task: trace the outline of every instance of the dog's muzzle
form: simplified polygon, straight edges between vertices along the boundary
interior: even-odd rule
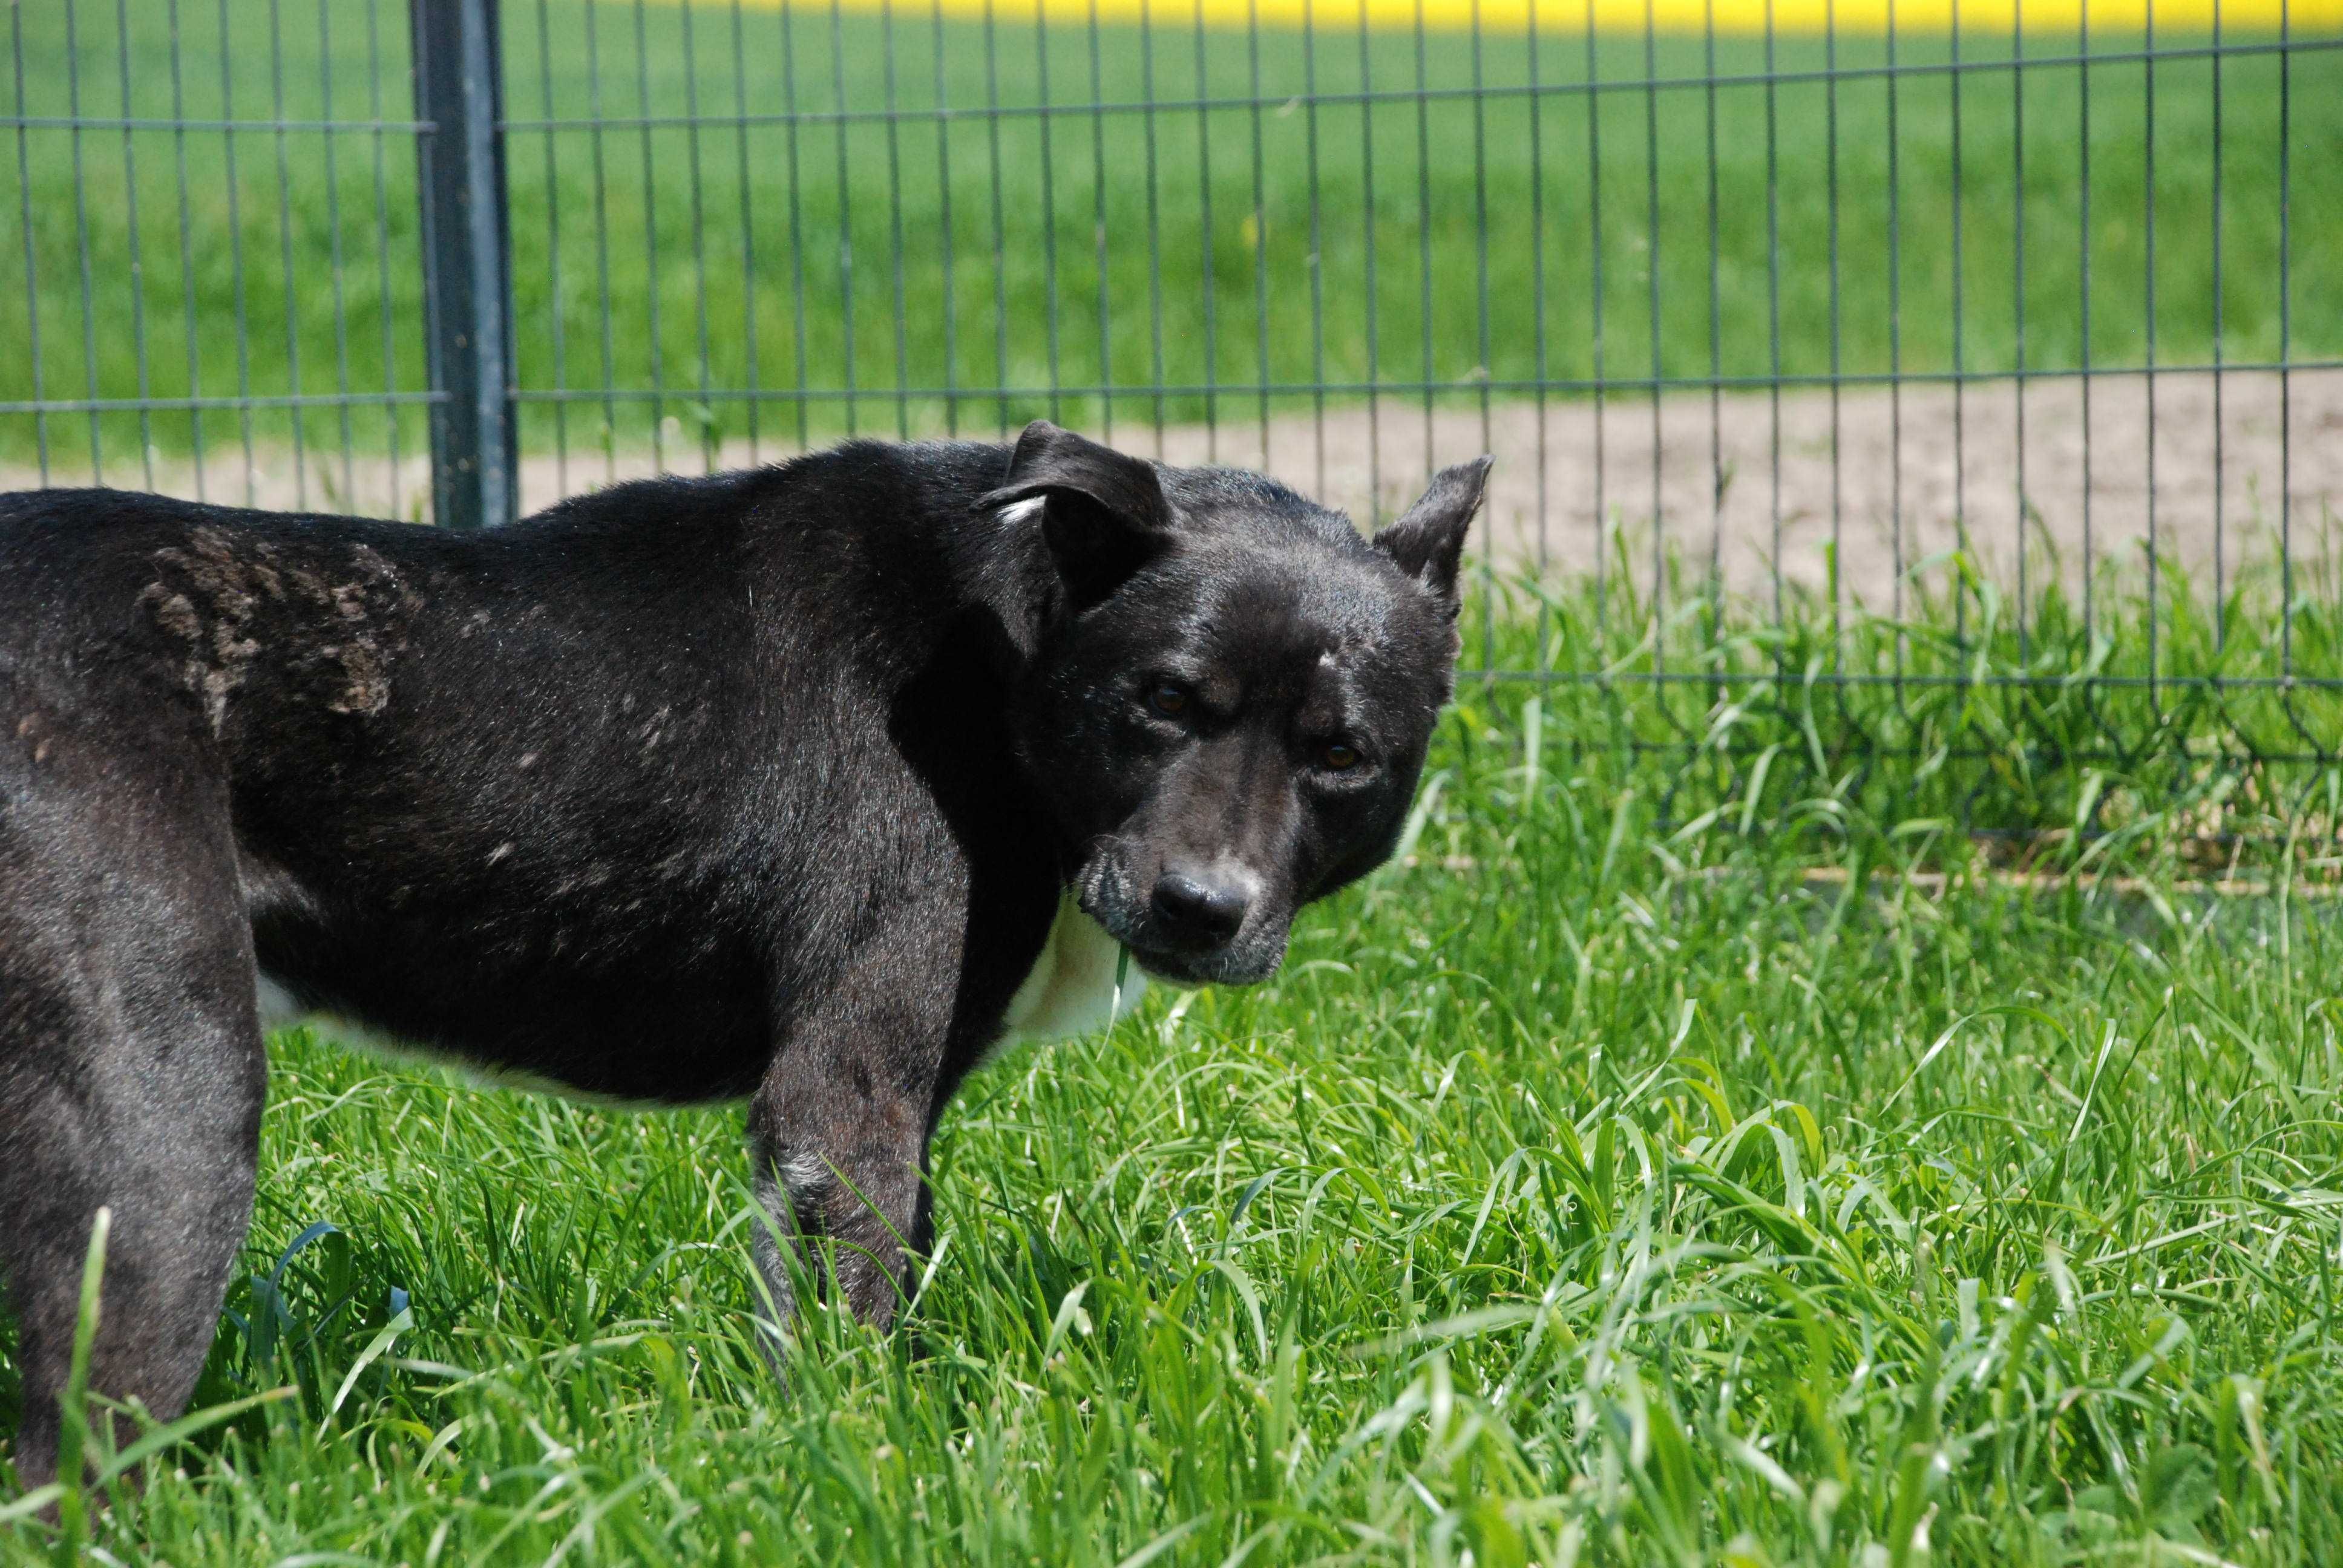
[[[1230,865],[1163,865],[1151,882],[1133,871],[1131,856],[1110,845],[1092,856],[1080,880],[1081,908],[1129,949],[1141,967],[1158,979],[1182,984],[1250,984],[1268,979],[1282,962],[1291,913],[1273,910],[1258,875]]]

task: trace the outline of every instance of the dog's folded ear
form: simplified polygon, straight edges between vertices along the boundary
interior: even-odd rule
[[[1171,514],[1152,464],[1121,453],[1041,419],[1021,432],[1002,486],[978,498],[977,509],[989,510],[1038,498],[1042,502],[1041,532],[1074,608],[1081,609],[1103,600],[1170,541]]]
[[[1443,602],[1452,616],[1458,612],[1460,556],[1470,523],[1481,506],[1493,457],[1483,457],[1442,469],[1433,476],[1424,494],[1395,522],[1374,536],[1373,546],[1389,557],[1404,575],[1420,580]]]

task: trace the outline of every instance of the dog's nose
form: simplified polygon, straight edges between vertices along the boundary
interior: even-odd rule
[[[1245,893],[1232,887],[1208,884],[1179,872],[1167,872],[1160,878],[1153,890],[1153,903],[1157,919],[1167,928],[1182,937],[1222,942],[1234,936],[1242,924],[1249,905]]]

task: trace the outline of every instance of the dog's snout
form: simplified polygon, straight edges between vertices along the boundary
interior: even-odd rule
[[[1243,923],[1250,900],[1242,889],[1223,883],[1207,882],[1180,872],[1167,871],[1155,883],[1152,900],[1156,918],[1168,930],[1186,939],[1220,942],[1233,938]]]

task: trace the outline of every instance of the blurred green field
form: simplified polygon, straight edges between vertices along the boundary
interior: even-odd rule
[[[1539,381],[2314,358],[2343,352],[2343,56],[2166,60],[2096,35],[2089,67],[1940,69],[1948,40],[1907,37],[1896,53],[1928,73],[1818,78],[1884,63],[1881,38],[1704,42],[1358,30],[1331,6],[1313,31],[1200,29],[1168,11],[1159,25],[994,25],[896,13],[517,1],[504,7],[519,362],[528,446],[994,428],[1044,412],[1091,427],[1244,421],[1262,387],[1504,397]],[[0,399],[416,392],[424,384],[403,8],[387,1],[12,8],[14,157],[0,158]],[[96,436],[116,466],[144,445],[230,449],[242,416],[107,413]],[[92,421],[0,414],[11,461],[86,459]],[[126,133],[109,118],[285,119],[317,129]],[[353,414],[347,438],[379,451],[391,435],[377,407]],[[337,410],[312,409],[306,443],[338,447]],[[2006,36],[1964,39],[1960,55],[2006,61]],[[2028,57],[2071,56],[2077,41],[2028,36]],[[252,417],[256,440],[293,433],[282,410]]]

